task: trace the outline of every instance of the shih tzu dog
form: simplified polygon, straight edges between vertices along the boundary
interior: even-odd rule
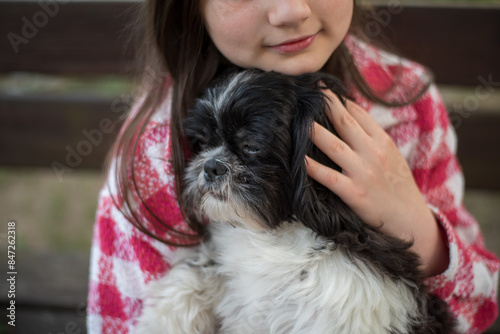
[[[307,176],[304,158],[306,154],[322,164],[340,170],[330,159],[311,143],[310,136],[313,121],[335,132],[325,113],[328,107],[323,89],[330,89],[345,103],[344,91],[338,79],[325,74],[307,74],[295,77],[269,72],[246,70],[232,75],[211,87],[196,103],[185,123],[184,133],[190,139],[193,155],[186,172],[183,197],[186,206],[199,219],[210,220],[207,239],[196,249],[179,250],[171,269],[165,276],[150,284],[149,291],[137,328],[138,333],[200,334],[219,333],[225,334],[268,333],[322,334],[331,333],[359,334],[400,333],[449,333],[453,322],[444,302],[425,292],[417,255],[409,251],[410,243],[384,235],[364,223],[333,193]]]

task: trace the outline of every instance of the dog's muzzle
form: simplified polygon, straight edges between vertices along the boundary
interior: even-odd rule
[[[223,176],[228,172],[228,168],[220,161],[216,159],[211,159],[207,161],[206,161],[204,165],[204,176],[206,181],[209,182],[213,182],[217,180],[219,178]]]

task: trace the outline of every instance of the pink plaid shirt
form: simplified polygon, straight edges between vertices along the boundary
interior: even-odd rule
[[[415,179],[429,206],[434,213],[445,232],[449,247],[450,263],[448,268],[443,274],[425,279],[428,290],[447,302],[458,320],[457,333],[480,333],[491,325],[497,316],[497,291],[499,264],[497,258],[485,249],[482,235],[475,219],[467,212],[462,203],[464,180],[456,155],[456,137],[439,93],[434,85],[416,102],[405,107],[389,108],[369,101],[352,86],[348,85],[351,95],[390,135],[411,167]],[[111,198],[111,194],[117,194],[113,175],[108,175],[108,185],[101,190],[95,226],[91,256],[88,308],[88,330],[90,334],[105,333],[116,334],[133,332],[135,321],[141,312],[146,285],[169,270],[175,249],[150,238],[137,230],[121,213]],[[174,190],[172,167],[169,161],[170,153],[169,110],[170,96],[166,96],[164,102],[149,123],[141,138],[135,159],[139,192],[148,206],[162,221],[175,228],[189,233],[189,229],[183,220],[178,207]],[[403,86],[419,88],[427,74],[422,66],[393,56],[348,36],[346,42],[368,84],[377,92],[386,92],[391,87],[396,74],[403,75]],[[405,90],[400,87],[388,91],[386,97],[393,99],[404,96]],[[145,217],[149,214],[140,204],[137,211]]]

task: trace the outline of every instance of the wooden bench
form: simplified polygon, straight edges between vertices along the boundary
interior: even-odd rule
[[[450,117],[456,128],[459,139],[458,155],[464,169],[468,189],[500,191],[500,153],[500,105],[491,102],[500,90],[500,43],[498,35],[500,31],[500,6],[455,6],[376,6],[377,17],[365,27],[374,35],[381,28],[403,54],[432,68],[438,84],[468,87],[467,93],[449,104]],[[0,1],[0,51],[0,76],[8,76],[19,72],[55,76],[70,76],[88,80],[103,76],[130,78],[133,73],[133,51],[126,47],[127,34],[125,28],[131,20],[136,3],[127,1],[97,2],[90,1],[70,2]],[[60,93],[16,92],[2,90],[0,94],[0,166],[15,168],[44,167],[63,174],[88,169],[98,170],[118,128],[108,131],[107,120],[115,120],[122,116],[126,99],[118,94],[114,96],[78,91]],[[17,254],[18,268],[16,299],[16,325],[18,333],[84,333],[88,269],[88,257],[68,254],[47,254],[29,255]],[[8,305],[7,286],[4,280],[1,285],[0,305],[4,310]],[[102,139],[90,141],[89,134],[94,130],[101,131]],[[499,321],[487,333],[500,333]],[[9,332],[13,332],[11,326],[0,327]],[[68,169],[56,169],[62,165]]]

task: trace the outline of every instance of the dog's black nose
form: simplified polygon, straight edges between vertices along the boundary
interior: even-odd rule
[[[224,175],[228,170],[219,160],[213,159],[209,159],[211,160],[206,161],[204,165],[205,179],[212,182],[217,178]]]

